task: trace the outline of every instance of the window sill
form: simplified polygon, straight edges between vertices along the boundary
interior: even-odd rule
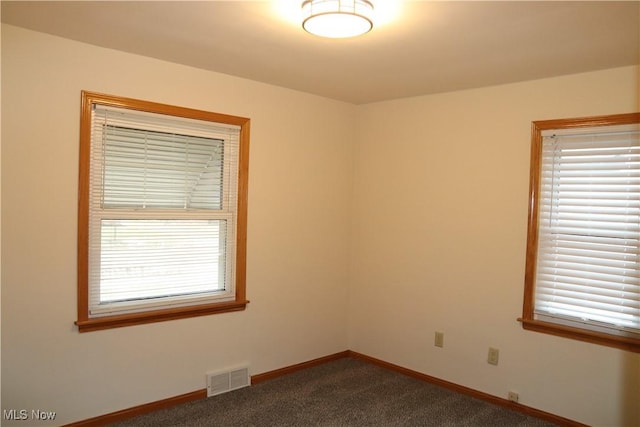
[[[244,310],[249,302],[248,300],[220,303],[170,309],[158,310],[122,315],[109,316],[77,320],[75,324],[78,328],[79,333],[129,326],[179,319],[231,312]]]
[[[539,332],[562,337],[616,348],[633,352],[640,353],[640,340],[635,338],[613,335],[562,325],[537,320],[518,318],[517,320],[522,323],[523,329]]]

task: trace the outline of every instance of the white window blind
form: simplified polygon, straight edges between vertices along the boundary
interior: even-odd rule
[[[596,128],[543,131],[541,182],[539,201],[539,227],[534,310],[536,318],[612,334],[634,336],[640,332],[640,133],[637,124]]]
[[[92,113],[89,226],[89,310],[92,317],[233,299],[237,194],[239,127],[210,122],[105,106],[95,104]]]

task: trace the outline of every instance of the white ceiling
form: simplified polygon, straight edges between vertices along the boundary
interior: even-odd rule
[[[312,36],[301,29],[299,18],[300,0],[274,0],[270,1],[137,1],[83,1],[61,2],[2,1],[1,17],[3,22],[88,43],[242,77],[357,104],[576,73],[640,63],[640,2],[548,1],[516,2],[374,0],[377,14],[373,31],[359,38],[334,40]]]

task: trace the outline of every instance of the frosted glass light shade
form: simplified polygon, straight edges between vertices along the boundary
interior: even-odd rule
[[[324,37],[333,38],[345,38],[352,37],[364,34],[368,32],[372,29],[373,25],[371,18],[373,10],[373,6],[371,2],[366,0],[307,0],[302,3],[302,9],[304,18],[302,25],[305,30],[312,34]]]

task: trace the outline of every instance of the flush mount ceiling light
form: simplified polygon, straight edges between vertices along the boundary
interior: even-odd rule
[[[368,32],[372,29],[373,25],[371,18],[373,10],[373,5],[370,1],[364,0],[307,0],[302,3],[302,10],[304,18],[302,25],[305,30],[312,34],[324,37],[333,38],[345,38],[352,37],[364,34]]]

